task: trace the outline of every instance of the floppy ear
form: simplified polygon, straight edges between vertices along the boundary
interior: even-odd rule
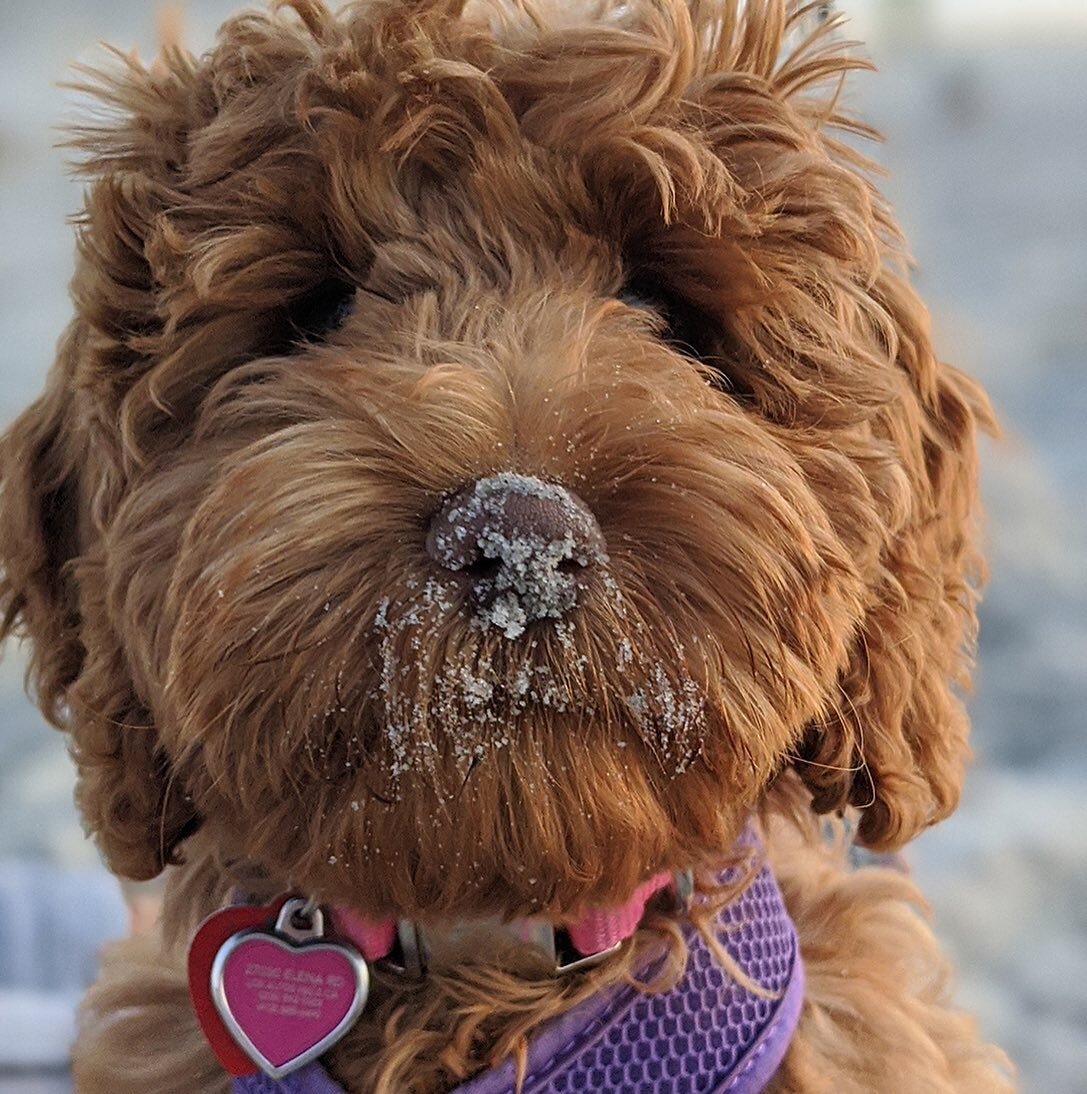
[[[103,540],[125,488],[126,468],[134,462],[123,438],[122,398],[146,365],[142,348],[155,335],[154,277],[145,252],[166,162],[176,152],[189,67],[178,54],[174,70],[146,71],[128,58],[120,75],[100,78],[95,95],[119,113],[110,125],[77,132],[75,143],[85,152],[84,172],[92,178],[80,227],[79,260],[71,290],[78,315],[63,338],[44,393],[0,437],[0,637],[18,636],[30,642],[28,684],[47,719],[70,733],[78,775],[77,799],[87,825],[113,872],[136,879],[151,878],[175,857],[177,845],[198,823],[183,791],[175,786],[148,709],[139,696],[107,605],[107,564]]]
[[[169,764],[159,748],[151,717],[136,694],[120,643],[106,615],[104,579],[96,559],[100,536],[91,506],[107,485],[105,462],[88,436],[74,379],[75,370],[88,368],[91,353],[78,321],[67,332],[43,396],[15,421],[0,440],[0,638],[17,635],[30,641],[28,682],[46,718],[71,734],[73,755],[78,769],[77,798],[86,824],[114,873],[138,879],[154,877],[174,856],[177,844],[195,827],[196,819],[181,790],[171,793]]]
[[[976,623],[975,602],[985,572],[972,543],[977,494],[976,427],[994,428],[988,404],[980,389],[955,369],[936,361],[931,350],[926,311],[904,279],[885,271],[872,293],[891,318],[898,333],[898,366],[910,382],[901,402],[891,407],[885,425],[910,483],[910,512],[885,550],[874,600],[854,644],[848,667],[841,678],[833,716],[810,729],[799,751],[799,772],[813,793],[813,806],[820,813],[852,806],[862,809],[858,834],[861,843],[877,849],[896,849],[929,825],[947,816],[957,806],[967,749],[968,720],[961,697],[969,688]]]
[[[961,696],[970,682],[976,596],[983,570],[972,541],[976,492],[975,429],[992,423],[981,389],[933,356],[927,312],[900,271],[896,224],[868,181],[868,163],[854,148],[835,139],[835,131],[870,132],[837,110],[841,82],[850,70],[867,67],[824,30],[806,31],[806,5],[778,0],[741,7],[729,1],[726,5],[692,5],[704,49],[702,78],[690,97],[701,99],[697,120],[740,193],[752,230],[743,248],[761,274],[750,305],[728,285],[737,302],[723,322],[754,355],[744,381],[766,385],[762,361],[798,359],[830,397],[805,410],[795,390],[778,407],[779,420],[825,428],[836,416],[861,444],[871,478],[868,523],[881,543],[866,565],[867,604],[826,713],[806,729],[794,755],[817,812],[861,808],[858,839],[873,848],[894,849],[955,809],[966,759],[968,723]]]
[[[190,240],[177,224],[188,214],[184,189],[197,176],[213,186],[231,165],[253,157],[281,121],[280,111],[253,114],[253,85],[276,78],[313,52],[308,37],[271,16],[239,15],[221,32],[219,48],[201,62],[177,47],[167,47],[151,67],[116,51],[108,69],[84,69],[77,90],[94,102],[85,123],[73,128],[69,145],[79,156],[78,171],[89,183],[78,225],[79,258],[71,290],[77,316],[63,341],[44,394],[0,437],[0,636],[25,636],[32,646],[28,681],[46,717],[70,733],[78,774],[77,799],[87,826],[114,872],[137,880],[152,877],[177,858],[179,844],[201,823],[165,751],[128,655],[134,649],[112,600],[123,598],[125,575],[115,554],[125,545],[110,542],[115,514],[152,448],[169,449],[180,426],[168,383],[156,380],[153,365],[176,348],[177,296],[192,310],[201,305],[191,284],[183,284]],[[286,1],[315,36],[332,22],[321,6],[308,0]],[[239,124],[218,124],[229,103]],[[190,236],[219,225],[190,225]],[[239,325],[226,332],[236,342]]]

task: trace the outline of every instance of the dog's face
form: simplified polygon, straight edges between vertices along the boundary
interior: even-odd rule
[[[91,175],[74,294],[78,312],[45,395],[8,433],[3,454],[6,619],[31,634],[41,701],[74,735],[83,810],[115,869],[153,875],[201,824],[226,857],[255,861],[279,879],[377,912],[524,911],[624,896],[643,876],[717,855],[786,770],[796,766],[821,810],[866,806],[861,833],[873,844],[898,844],[955,804],[966,727],[950,684],[961,677],[972,614],[969,533],[976,392],[932,356],[921,305],[891,268],[894,229],[872,188],[823,129],[834,117],[810,86],[851,66],[819,40],[783,62],[790,25],[775,1],[687,6],[674,0],[632,5],[592,26],[441,3],[359,4],[337,19],[302,1],[292,16],[245,16],[227,25],[209,57],[128,69],[101,93],[120,111],[116,124],[82,135]]]

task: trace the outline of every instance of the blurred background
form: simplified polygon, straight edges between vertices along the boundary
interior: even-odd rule
[[[910,859],[933,904],[937,927],[959,969],[959,998],[1017,1061],[1024,1091],[1087,1094],[1087,508],[1083,501],[1087,470],[1087,4],[1082,0],[844,0],[840,3],[882,74],[857,77],[849,94],[855,109],[885,132],[889,191],[913,244],[919,286],[933,308],[941,353],[985,382],[1004,424],[1005,438],[984,447],[984,488],[992,578],[982,612],[980,665],[973,705],[976,759],[958,814],[915,844]],[[8,649],[0,666],[0,1092],[64,1091],[63,1063],[74,1000],[94,963],[63,956],[87,941],[125,930],[125,906],[83,837],[71,803],[72,773],[61,736],[48,730],[23,695],[20,651]],[[73,113],[71,95],[56,88],[72,59],[93,60],[99,39],[153,54],[156,6],[148,0],[0,0],[0,425],[37,393],[69,311],[64,287],[71,268],[72,239],[64,218],[79,206],[79,189],[65,177],[54,128]],[[237,0],[189,0],[184,11],[184,41],[201,51]]]

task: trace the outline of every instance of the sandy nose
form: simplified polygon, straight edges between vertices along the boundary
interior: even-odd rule
[[[560,619],[576,605],[580,583],[587,572],[606,560],[604,538],[594,516],[582,500],[562,486],[534,477],[507,472],[481,479],[446,501],[431,522],[426,544],[429,555],[445,569],[464,575],[470,583],[471,595],[481,622],[496,626],[512,638],[520,635],[528,623],[542,619]]]

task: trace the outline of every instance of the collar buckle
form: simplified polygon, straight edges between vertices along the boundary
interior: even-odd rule
[[[567,926],[538,919],[519,920],[505,924],[496,924],[496,928],[511,936],[519,942],[534,946],[543,952],[554,965],[554,973],[559,976],[566,976],[594,966],[618,952],[636,928],[644,907],[644,903],[631,927],[619,932],[622,936],[598,949],[586,952],[576,944]],[[397,975],[414,980],[424,978],[431,963],[432,947],[428,942],[427,932],[419,922],[402,918],[397,924],[393,948],[381,961],[381,966]],[[692,869],[672,873],[669,883],[674,895],[676,915],[685,915],[694,899],[694,878]],[[653,892],[665,886],[658,883]]]

